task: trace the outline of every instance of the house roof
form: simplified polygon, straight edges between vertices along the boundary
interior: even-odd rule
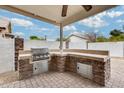
[[[5,29],[4,30],[7,28],[3,27],[0,27],[1,30]]]
[[[6,33],[11,33],[11,24],[9,20],[5,18],[1,19],[0,20],[0,32],[3,31]]]
[[[6,19],[0,19],[0,28],[2,29],[3,27],[3,29],[7,27],[8,27],[9,23],[10,22]]]
[[[1,8],[14,12],[28,16],[34,18],[50,23],[56,25],[60,26],[61,23],[64,27],[65,26],[67,25],[83,19],[91,16],[111,8],[115,7],[115,5],[92,5],[92,9],[91,10],[87,12],[81,5],[70,5],[68,6],[67,15],[68,16],[64,17],[61,16],[62,12],[62,7],[64,6],[60,5],[0,5],[0,9]]]
[[[86,38],[84,34],[76,32],[73,33],[67,37],[66,41],[67,41],[73,36],[83,39],[88,40],[88,38]]]

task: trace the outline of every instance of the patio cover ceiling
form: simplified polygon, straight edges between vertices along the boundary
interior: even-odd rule
[[[116,6],[114,5],[93,5],[91,10],[90,11],[86,11],[81,5],[70,5],[68,6],[67,15],[68,16],[64,17],[61,16],[62,12],[62,5],[0,5],[0,9],[1,8],[14,12],[24,15],[34,18],[56,25],[60,26],[60,24],[63,26],[65,26],[75,22],[91,16],[106,10],[112,8]]]

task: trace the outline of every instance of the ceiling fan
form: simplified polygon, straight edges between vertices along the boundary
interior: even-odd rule
[[[66,17],[67,13],[68,5],[63,5],[62,8],[62,12],[61,16],[64,17]],[[92,9],[92,5],[81,5],[87,12],[91,10]]]

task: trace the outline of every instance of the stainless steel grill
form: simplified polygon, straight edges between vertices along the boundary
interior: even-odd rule
[[[46,60],[50,59],[49,50],[48,48],[33,48],[31,49],[32,53],[32,57],[33,61]]]

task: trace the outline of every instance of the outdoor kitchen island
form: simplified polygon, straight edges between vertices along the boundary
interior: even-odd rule
[[[101,85],[105,86],[108,81],[109,81],[110,77],[110,57],[104,53],[100,55],[99,53],[93,54],[92,51],[90,55],[90,53],[86,53],[71,51],[66,51],[61,54],[60,52],[56,51],[51,51],[50,54],[50,59],[48,63],[48,71],[57,71],[61,73],[64,73],[64,71],[69,71],[82,75],[82,76],[94,81],[95,82]],[[33,63],[31,61],[31,55],[28,51],[28,54],[20,54],[19,63],[20,64],[19,69],[19,77],[21,77],[21,79],[31,77],[33,74]],[[21,63],[26,64],[26,66],[22,65],[23,64]],[[20,66],[24,66],[22,67],[20,67]]]

